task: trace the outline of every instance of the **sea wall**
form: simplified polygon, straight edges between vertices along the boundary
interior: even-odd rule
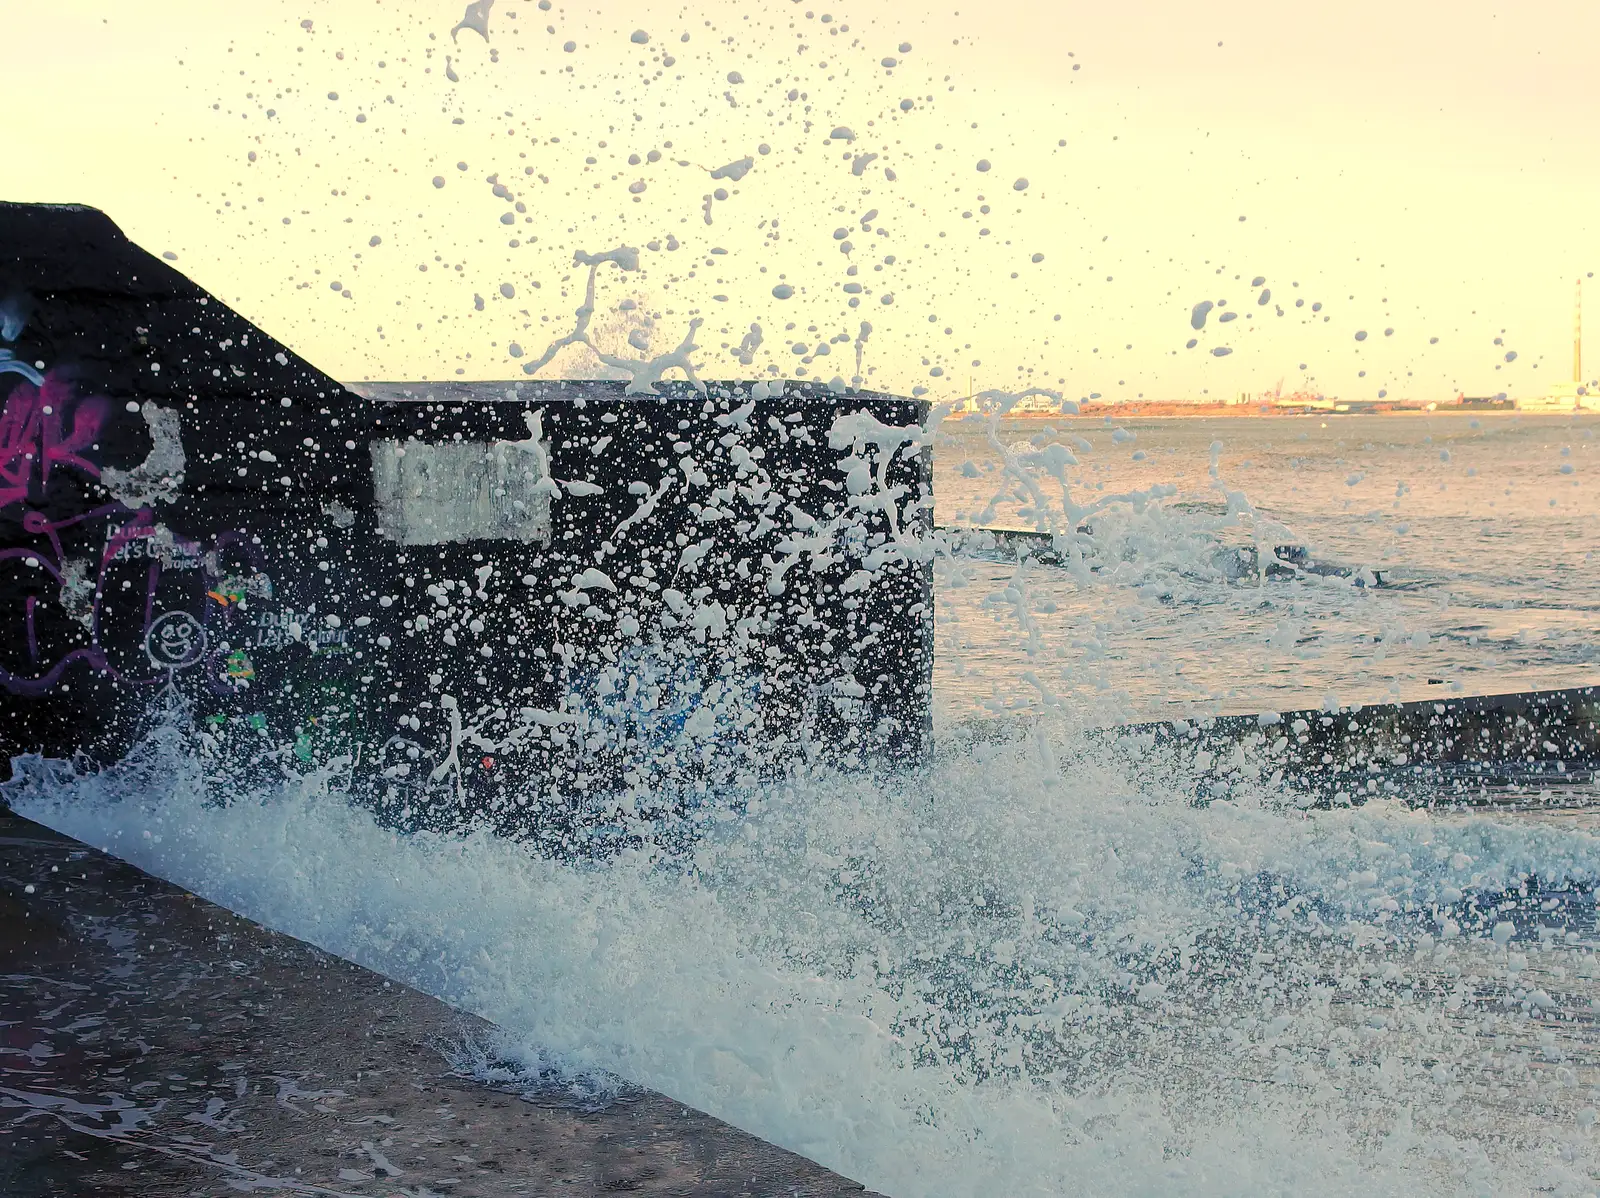
[[[930,744],[932,471],[920,402],[804,384],[669,383],[642,397],[609,383],[525,383],[493,403],[432,396],[421,386],[367,399],[344,388],[122,235],[103,214],[80,207],[0,205],[0,762],[25,752],[111,763],[158,727],[182,729],[219,778],[326,769],[400,823],[441,825],[481,818],[522,835],[688,801],[708,787],[767,779],[797,769],[919,761]]]

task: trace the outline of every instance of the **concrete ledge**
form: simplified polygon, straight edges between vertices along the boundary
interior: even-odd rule
[[[0,813],[0,1193],[12,1198],[89,1194],[146,1198],[265,1191],[297,1195],[397,1196],[594,1194],[835,1196],[864,1191],[821,1167],[657,1094],[636,1092],[598,1110],[584,1110],[564,1092],[522,1097],[453,1074],[437,1046],[487,1034],[490,1026],[418,992],[253,923],[28,820]]]

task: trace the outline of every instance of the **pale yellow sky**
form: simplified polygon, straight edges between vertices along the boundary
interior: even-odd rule
[[[471,30],[449,36],[465,5],[455,0],[264,0],[248,5],[142,0],[4,1],[7,69],[0,77],[5,198],[82,201],[104,208],[130,233],[338,377],[509,377],[570,325],[581,282],[573,251],[645,246],[639,276],[602,269],[602,311],[635,293],[655,318],[652,353],[673,347],[696,315],[705,375],[853,373],[848,343],[863,318],[875,326],[865,354],[872,386],[942,396],[1025,381],[1081,396],[1179,398],[1301,384],[1351,398],[1535,392],[1569,375],[1573,280],[1600,267],[1599,4],[1355,0],[1325,7],[1244,0],[1223,7],[1140,0],[1115,5],[996,0],[922,16],[903,3],[608,3],[602,8],[495,0],[486,43]],[[1191,331],[1191,306],[1224,299],[1244,318]],[[751,369],[730,357],[752,320],[767,338]],[[748,154],[755,164],[737,183],[708,172]],[[1593,327],[1600,328],[1600,289],[1589,283]],[[1585,372],[1600,375],[1600,334]],[[1256,305],[1260,275],[1273,299]],[[842,124],[856,141],[827,139]]]

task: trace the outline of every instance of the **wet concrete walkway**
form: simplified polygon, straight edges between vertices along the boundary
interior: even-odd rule
[[[610,1194],[828,1196],[863,1193],[859,1185],[660,1095],[634,1092],[596,1111],[558,1093],[520,1097],[452,1073],[441,1046],[488,1039],[490,1026],[419,993],[249,921],[40,826],[0,810],[0,1194],[7,1198],[277,1194],[423,1198]]]

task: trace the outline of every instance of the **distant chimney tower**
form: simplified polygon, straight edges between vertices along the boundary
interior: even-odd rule
[[[1573,360],[1573,379],[1574,383],[1581,385],[1583,381],[1582,366],[1582,278],[1576,281],[1575,303]]]

